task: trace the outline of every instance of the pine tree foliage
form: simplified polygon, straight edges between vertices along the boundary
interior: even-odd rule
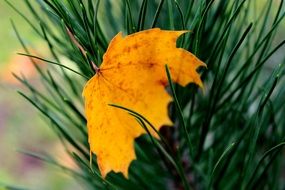
[[[285,189],[284,168],[285,123],[284,115],[285,111],[284,65],[285,61],[284,52],[284,15],[284,0],[199,0],[107,0],[25,0],[26,7],[32,14],[34,18],[29,18],[22,14],[20,8],[6,0],[9,5],[22,16],[24,21],[34,29],[35,33],[49,49],[49,57],[41,57],[30,54],[29,47],[17,27],[17,22],[12,24],[18,38],[25,50],[22,55],[41,60],[49,64],[49,68],[41,68],[35,64],[40,77],[43,88],[34,86],[22,76],[15,75],[27,88],[26,92],[18,92],[45,116],[49,125],[64,145],[66,151],[78,166],[78,170],[61,166],[52,156],[52,149],[48,152],[51,157],[29,152],[25,153],[58,166],[71,175],[87,189],[157,190],[170,189],[281,189]],[[138,138],[135,145],[137,158],[129,168],[129,179],[124,178],[122,174],[111,172],[105,180],[101,177],[94,154],[90,164],[86,125],[81,94],[85,82],[95,74],[92,63],[99,65],[112,37],[121,30],[125,35],[154,27],[171,30],[191,30],[191,32],[181,37],[177,45],[192,52],[207,64],[207,69],[200,70],[205,87],[204,93],[196,86],[191,84],[184,88],[172,83],[168,89],[174,98],[173,102],[169,106],[169,115],[175,124],[174,128],[163,128],[159,133],[161,140],[155,139],[148,135]],[[151,125],[143,116],[126,108],[120,107],[133,115],[144,128]],[[166,67],[166,72],[171,83],[171,77]],[[70,64],[66,65],[62,60],[69,60]]]

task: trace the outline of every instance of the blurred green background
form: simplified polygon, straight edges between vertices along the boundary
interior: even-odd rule
[[[11,18],[17,27],[26,43],[31,44],[35,52],[44,54],[44,49],[41,49],[41,42],[37,40],[36,36],[33,31],[17,13],[10,8],[4,0],[0,0],[0,187],[7,184],[23,188],[34,189],[81,189],[71,177],[65,174],[61,170],[19,152],[25,150],[43,153],[48,152],[54,152],[56,157],[72,167],[72,164],[64,153],[63,148],[56,138],[52,131],[48,128],[40,115],[28,102],[18,95],[17,91],[24,88],[13,77],[11,73],[12,71],[18,74],[23,73],[36,84],[37,82],[37,75],[31,63],[28,58],[15,54],[18,52],[23,52],[11,24]],[[22,12],[29,17],[29,12],[25,8],[23,0],[8,0],[18,8],[23,7]]]

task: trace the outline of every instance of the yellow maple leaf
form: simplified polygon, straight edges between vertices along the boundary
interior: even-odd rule
[[[117,34],[110,43],[106,53],[103,57],[103,62],[96,75],[89,80],[84,89],[83,94],[85,98],[85,113],[86,113],[90,147],[91,151],[97,155],[97,160],[100,171],[104,178],[111,170],[118,172],[122,172],[126,178],[128,175],[128,168],[132,160],[136,159],[134,148],[134,139],[141,135],[146,133],[133,117],[123,110],[109,106],[108,104],[112,103],[120,105],[135,111],[147,118],[155,127],[158,131],[162,125],[173,125],[167,114],[167,106],[171,100],[171,96],[166,92],[165,88],[168,83],[167,76],[165,70],[165,65],[168,64],[173,81],[178,83],[184,86],[191,82],[195,83],[202,86],[199,74],[195,70],[200,66],[206,65],[192,54],[184,49],[176,48],[176,42],[178,37],[187,31],[167,31],[156,28],[139,32],[123,37],[121,33]],[[155,131],[149,131],[156,137]]]

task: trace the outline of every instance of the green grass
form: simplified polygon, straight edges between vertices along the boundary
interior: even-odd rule
[[[74,0],[38,0],[33,18],[29,18],[28,23],[49,48],[50,58],[37,58],[52,64],[46,71],[38,68],[45,90],[38,90],[22,77],[17,78],[28,87],[29,92],[19,92],[50,121],[50,126],[66,146],[66,151],[79,167],[79,171],[67,170],[89,189],[235,189],[283,189],[285,181],[282,177],[284,161],[283,151],[285,131],[284,105],[284,60],[284,2],[275,0],[262,1],[257,0],[221,1],[208,0],[194,1],[183,0],[179,1],[171,0],[151,1],[147,0],[137,1],[122,0],[114,3],[110,1]],[[110,173],[105,180],[100,175],[96,161],[96,155],[92,160],[92,169],[89,165],[89,146],[87,141],[86,122],[83,112],[81,92],[85,82],[95,74],[90,62],[99,66],[111,38],[120,31],[128,34],[153,27],[174,30],[191,30],[192,32],[179,39],[178,45],[192,52],[207,64],[207,69],[200,70],[206,91],[202,93],[193,83],[184,88],[171,83],[171,77],[166,66],[166,73],[170,82],[170,87],[174,100],[169,109],[170,117],[175,123],[174,129],[164,129],[158,133],[164,138],[159,141],[147,135],[136,139],[136,154],[138,159],[132,163],[129,170],[130,178],[126,179],[120,174]],[[152,125],[134,110],[113,105],[118,108],[124,109],[134,116],[147,132]],[[68,28],[86,52],[86,57],[69,38],[66,28]],[[21,32],[14,23],[14,28],[20,41],[26,50],[25,55],[31,57],[28,47],[21,37]],[[73,63],[72,68],[67,68],[61,62],[63,56]],[[24,0],[30,10],[34,9],[29,0]],[[36,157],[48,161],[42,155]]]

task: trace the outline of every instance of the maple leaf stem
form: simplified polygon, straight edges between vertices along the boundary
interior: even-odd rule
[[[84,49],[76,39],[74,35],[68,27],[66,27],[67,33],[71,40],[79,49],[83,55],[87,58],[88,58],[87,55],[87,53]],[[90,61],[92,66],[96,73],[98,73],[99,69],[99,67],[97,67],[97,66],[91,59]]]

